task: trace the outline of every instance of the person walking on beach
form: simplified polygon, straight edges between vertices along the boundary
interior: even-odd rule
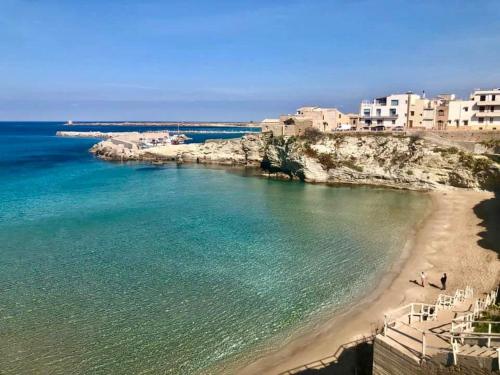
[[[422,287],[425,287],[426,276],[424,272],[422,271],[420,276],[421,278],[421,283]]]
[[[440,280],[442,285],[442,290],[446,290],[446,285],[447,277],[446,273],[444,273]]]

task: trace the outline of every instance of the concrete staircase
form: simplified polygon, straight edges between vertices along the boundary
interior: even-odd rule
[[[483,346],[475,345],[471,346],[471,345],[466,344],[462,346],[461,346],[457,354],[461,356],[470,356],[481,357],[498,358],[498,351],[494,348],[490,348]]]

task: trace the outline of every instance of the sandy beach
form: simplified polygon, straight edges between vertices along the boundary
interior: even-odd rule
[[[500,203],[493,193],[460,190],[441,192],[430,192],[433,206],[430,214],[415,231],[407,243],[400,259],[394,264],[373,293],[349,310],[337,315],[304,335],[294,338],[283,346],[237,371],[238,374],[279,374],[332,356],[341,345],[372,334],[383,325],[383,314],[405,303],[421,301],[433,303],[440,292],[438,287],[442,273],[446,272],[448,276],[447,290],[451,291],[469,285],[473,286],[475,293],[479,294],[496,286],[500,269],[497,253],[500,249]],[[419,279],[420,271],[425,271],[428,277],[428,282],[437,286],[428,285],[424,288],[411,281]]]

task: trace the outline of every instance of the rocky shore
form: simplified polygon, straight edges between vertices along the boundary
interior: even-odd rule
[[[496,190],[500,188],[500,165],[487,156],[473,154],[458,147],[440,144],[417,136],[386,134],[346,133],[330,134],[312,133],[300,138],[292,137],[271,137],[261,134],[250,134],[238,139],[222,140],[211,140],[198,144],[170,145],[141,149],[132,143],[122,142],[117,138],[108,139],[95,145],[91,150],[97,157],[108,160],[138,160],[159,163],[174,161],[178,163],[197,163],[260,167],[263,175],[277,178],[296,179],[316,183],[376,185],[416,190],[443,190],[452,187],[487,190]]]

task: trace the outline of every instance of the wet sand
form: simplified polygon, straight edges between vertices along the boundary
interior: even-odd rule
[[[242,375],[257,374],[279,374],[332,356],[341,345],[370,335],[383,326],[384,313],[410,302],[433,302],[441,291],[438,287],[442,273],[446,272],[448,276],[447,288],[451,295],[456,288],[462,288],[468,285],[473,286],[476,295],[489,290],[496,286],[500,272],[500,265],[497,254],[500,244],[500,204],[493,193],[457,190],[451,191],[429,193],[432,199],[433,207],[431,212],[408,241],[402,253],[401,259],[394,264],[371,295],[365,298],[353,307],[299,337],[294,338],[282,347],[239,369],[237,373]],[[423,287],[413,281],[418,280],[421,270],[426,272],[430,285]]]

